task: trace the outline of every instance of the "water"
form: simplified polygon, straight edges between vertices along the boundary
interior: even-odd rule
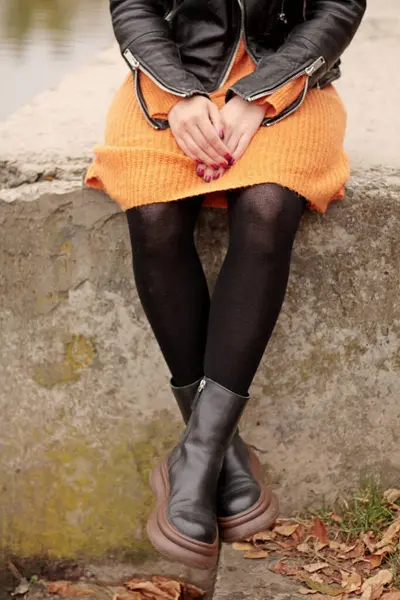
[[[114,41],[109,13],[109,0],[0,0],[0,121],[4,119],[19,107],[23,105],[39,92],[56,85],[65,73],[89,60],[98,51],[109,46]]]

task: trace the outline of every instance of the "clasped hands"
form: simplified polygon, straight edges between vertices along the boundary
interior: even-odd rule
[[[170,111],[168,117],[171,130],[178,145],[183,152],[196,163],[195,167],[198,175],[208,183],[223,176],[243,155],[255,134],[261,125],[265,115],[265,107],[245,100],[237,95],[228,101],[221,110],[208,98],[199,95],[179,101]]]

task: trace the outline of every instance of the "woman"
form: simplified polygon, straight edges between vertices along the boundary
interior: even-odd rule
[[[226,541],[241,540],[272,524],[278,514],[277,498],[262,485],[259,461],[239,436],[237,425],[249,399],[248,391],[273,330],[283,302],[289,273],[292,246],[306,204],[323,213],[332,200],[342,197],[349,166],[343,149],[346,115],[332,82],[340,76],[340,57],[358,29],[367,0],[115,0],[110,0],[114,30],[123,55],[132,71],[116,95],[107,120],[106,145],[96,148],[96,158],[87,175],[87,184],[106,191],[126,210],[131,238],[135,279],[140,299],[172,375],[172,389],[187,426],[177,446],[150,475],[158,506],[148,522],[148,533],[156,549],[192,567],[207,568],[216,564],[219,537]],[[210,303],[206,279],[192,238],[200,209],[203,205],[228,207],[230,237],[229,247]]]

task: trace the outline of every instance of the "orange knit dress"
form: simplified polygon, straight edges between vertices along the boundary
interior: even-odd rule
[[[87,173],[86,182],[89,186],[104,191],[124,209],[156,202],[167,202],[206,194],[205,205],[219,208],[226,205],[225,190],[265,183],[276,183],[291,189],[306,198],[311,207],[324,213],[331,201],[343,197],[345,183],[349,175],[349,165],[343,146],[346,124],[346,111],[338,94],[332,85],[319,89],[311,89],[300,108],[291,115],[270,127],[260,127],[242,158],[219,179],[206,183],[197,175],[195,162],[184,155],[176,143],[170,130],[155,130],[147,122],[136,99],[132,73],[130,73],[116,93],[108,114],[104,144],[94,148],[95,158]],[[140,84],[151,116],[165,118],[172,106],[181,99],[162,90],[144,74],[140,73]],[[220,108],[224,105],[226,90],[238,80],[254,71],[255,67],[242,42],[226,84],[210,97]],[[291,82],[273,94],[260,100],[267,103],[267,116],[277,115],[298,97],[304,86],[304,77]]]

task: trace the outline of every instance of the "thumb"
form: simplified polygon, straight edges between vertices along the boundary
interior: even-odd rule
[[[224,130],[223,123],[220,111],[216,105],[212,102],[211,103],[210,101],[208,111],[209,109],[209,117],[220,138],[224,140]]]

